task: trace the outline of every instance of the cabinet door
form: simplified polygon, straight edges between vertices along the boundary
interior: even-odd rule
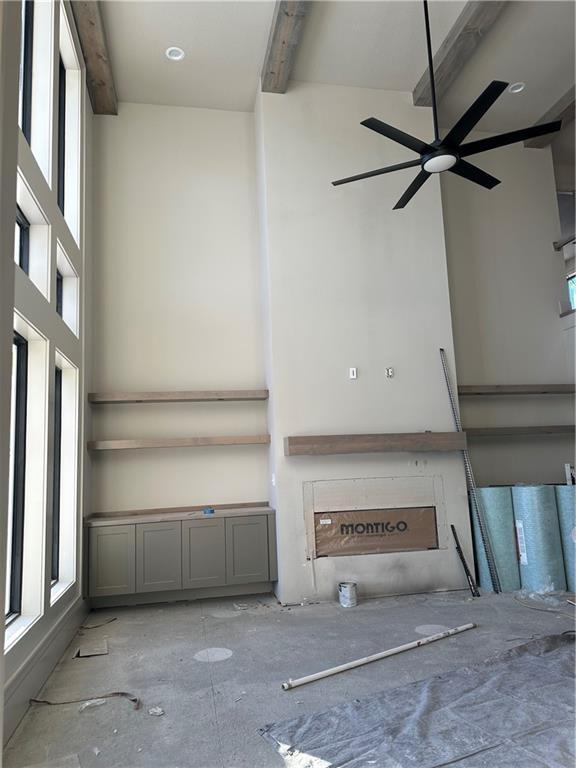
[[[226,582],[225,520],[221,518],[191,520],[182,522],[182,588],[190,588],[223,586]]]
[[[231,518],[226,518],[226,584],[244,584],[254,582],[269,581],[268,532],[267,515]]]
[[[95,597],[111,595],[133,594],[135,590],[135,525],[118,525],[114,526],[91,527],[89,532],[90,542],[89,567],[90,577],[90,596]]]
[[[181,568],[181,521],[161,523],[144,523],[136,525],[136,593],[181,589],[182,585]]]

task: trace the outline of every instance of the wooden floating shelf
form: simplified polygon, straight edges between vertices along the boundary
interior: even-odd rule
[[[466,448],[466,432],[421,432],[419,433],[404,433],[341,435],[290,436],[284,439],[285,456],[308,455],[321,455],[384,452],[415,452],[436,451],[441,452],[462,450]]]
[[[268,399],[269,393],[267,389],[259,389],[257,390],[222,390],[188,391],[140,392],[116,393],[88,393],[88,402],[96,405],[117,404],[154,403],[177,402],[205,402],[228,401],[263,401]]]
[[[90,451],[125,450],[144,449],[175,448],[210,446],[262,445],[270,444],[270,435],[251,435],[247,436],[223,436],[178,438],[132,439],[96,440],[88,442],[87,446]]]
[[[533,436],[544,435],[555,435],[574,434],[575,427],[571,425],[550,425],[548,426],[520,426],[498,427],[481,427],[477,428],[467,427],[466,432],[470,438],[494,437],[498,438],[503,437]]]
[[[459,385],[458,390],[459,396],[492,396],[515,395],[563,395],[574,394],[576,390],[574,384],[532,384],[528,385]]]

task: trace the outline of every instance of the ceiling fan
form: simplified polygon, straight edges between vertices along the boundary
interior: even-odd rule
[[[440,173],[448,170],[490,190],[500,183],[498,179],[463,159],[476,154],[560,130],[562,121],[555,121],[462,144],[464,140],[507,87],[508,83],[496,80],[489,85],[451,129],[442,140],[439,136],[437,108],[428,8],[428,1],[424,0],[424,11],[434,130],[434,140],[429,143],[423,141],[373,117],[362,121],[362,125],[416,152],[420,157],[414,160],[378,169],[331,182],[336,186],[420,165],[420,171],[394,207],[394,210],[404,208],[432,173]]]

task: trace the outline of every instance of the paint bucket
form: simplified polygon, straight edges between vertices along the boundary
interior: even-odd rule
[[[338,584],[338,593],[340,605],[344,608],[356,607],[357,603],[357,584],[354,582],[342,582]]]

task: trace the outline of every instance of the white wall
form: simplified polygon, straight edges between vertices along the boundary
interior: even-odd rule
[[[453,550],[306,560],[302,482],[320,479],[441,475],[449,522],[455,522],[469,551],[468,515],[461,457],[451,454],[395,454],[284,458],[282,441],[286,435],[453,430],[453,425],[439,358],[439,347],[445,347],[452,360],[452,336],[439,182],[433,177],[402,212],[391,209],[417,172],[412,170],[333,189],[330,182],[336,178],[413,158],[411,153],[358,124],[373,114],[425,139],[432,134],[430,111],[412,107],[410,95],[356,88],[294,83],[286,95],[259,94],[257,105],[264,278],[266,284],[268,333],[267,374],[272,396],[269,412],[278,527],[279,533],[279,597],[283,602],[334,598],[338,580],[357,579],[362,593],[385,594],[462,587],[465,581]],[[394,366],[396,376],[388,381],[383,373],[386,366]],[[358,380],[348,380],[348,367],[358,367]]]
[[[490,192],[450,173],[442,175],[442,192],[454,334],[459,381],[463,384],[506,384],[569,383],[573,378],[562,320],[559,316],[559,301],[566,298],[562,254],[554,252],[552,243],[560,237],[556,190],[550,149],[526,149],[521,145],[514,145],[470,158],[502,181]],[[563,464],[574,459],[573,440],[568,436],[506,440],[476,440],[470,448],[478,484],[564,482]],[[508,397],[495,399],[466,398],[462,400],[462,422],[470,426],[571,424],[574,418],[572,397]]]
[[[94,340],[93,391],[124,391],[258,388],[264,383],[259,287],[253,114],[239,112],[129,104],[122,103],[117,117],[95,118],[96,179],[95,183]],[[267,451],[265,445],[108,453],[93,456],[93,511],[146,508],[193,504],[266,500]],[[265,405],[255,403],[136,405],[93,408],[93,436],[99,438],[266,433]]]

